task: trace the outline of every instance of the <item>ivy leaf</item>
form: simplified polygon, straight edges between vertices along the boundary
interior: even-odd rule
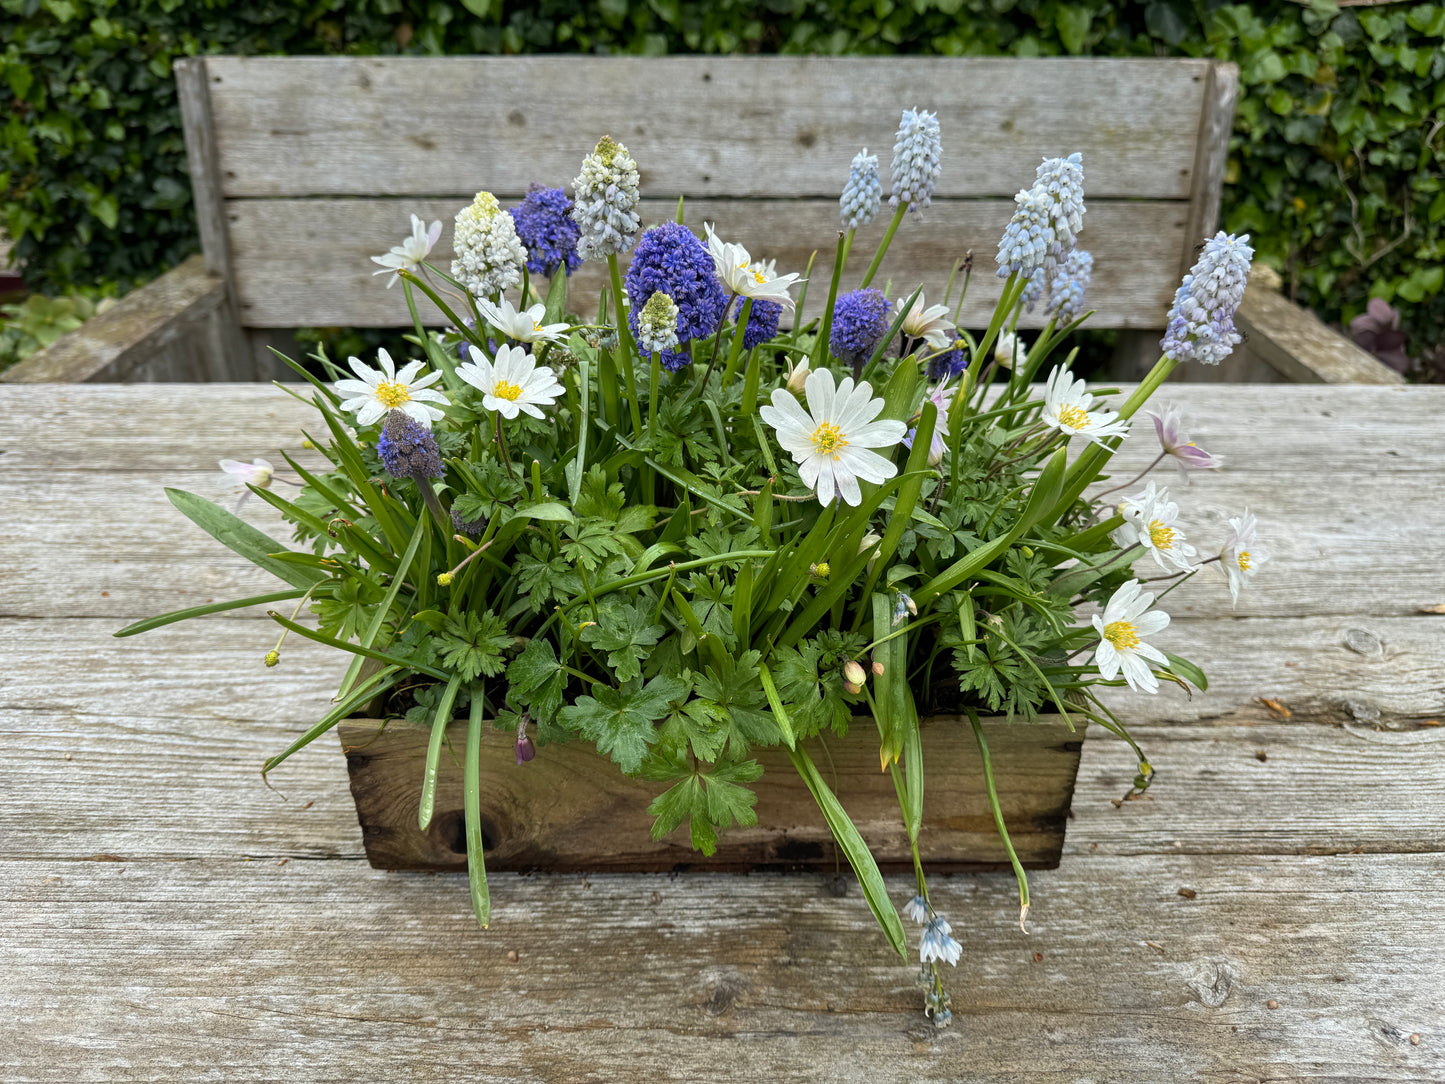
[[[589,625],[582,630],[581,637],[586,643],[608,652],[608,664],[613,670],[616,680],[623,682],[642,676],[641,661],[666,631],[665,627],[652,622],[649,607],[640,603],[635,605],[616,605],[603,608],[599,613],[597,623]]]
[[[687,695],[687,683],[677,678],[659,676],[642,686],[639,678],[628,682],[620,689],[599,686],[595,696],[583,695],[573,704],[563,707],[559,714],[560,721],[594,742],[599,752],[610,755],[626,774],[637,774],[649,745],[657,740],[658,734],[653,724],[669,714],[671,702]]]

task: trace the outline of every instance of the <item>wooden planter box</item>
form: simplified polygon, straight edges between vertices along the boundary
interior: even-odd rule
[[[627,779],[589,745],[573,743],[540,747],[533,762],[516,765],[511,733],[485,729],[481,757],[481,815],[489,870],[628,871],[819,869],[847,868],[815,803],[781,749],[757,752],[766,773],[756,785],[758,826],[724,833],[712,858],[692,850],[685,825],[658,842],[650,837],[652,818],[645,809],[664,785]],[[463,870],[466,866],[460,752],[465,746],[466,721],[453,722],[449,739],[458,756],[443,751],[432,823],[425,833],[417,825],[420,786],[430,727],[396,721],[351,718],[338,727],[368,858],[376,869]],[[1055,716],[1033,723],[984,720],[1004,818],[1020,860],[1029,868],[1057,867],[1084,734],[1082,723],[1072,732]],[[965,871],[1008,868],[988,803],[978,750],[966,719],[939,716],[924,722],[923,739],[927,768],[921,855],[930,870]],[[811,742],[811,755],[887,873],[913,869],[891,775],[879,772],[877,732],[869,719],[859,718],[845,737]]]

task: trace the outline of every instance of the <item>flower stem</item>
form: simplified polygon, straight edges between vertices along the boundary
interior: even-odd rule
[[[864,289],[868,287],[876,274],[896,232],[910,206],[909,201],[901,201],[871,262],[860,284],[859,289]]]
[[[725,389],[735,374],[742,351],[744,332],[752,311],[753,299],[749,297],[744,300],[734,325],[734,331],[730,346],[729,358],[723,374],[722,384]]]
[[[618,337],[619,362],[624,374],[634,436],[640,436],[643,430],[633,365],[634,350],[625,306],[623,302],[624,291],[615,253],[609,253],[607,259],[614,299]]]
[[[726,315],[738,295],[731,291],[723,310],[714,339],[712,355],[706,368],[695,390],[695,394],[700,393],[705,389],[707,381],[715,367],[719,356],[722,333],[726,325]]]
[[[496,438],[502,460],[510,478],[517,481],[517,476],[512,467],[509,458],[501,423],[501,416],[499,412],[495,414]]]
[[[1161,451],[1159,455],[1147,466],[1137,474],[1127,481],[1094,494],[1095,499],[1118,490],[1127,488],[1140,480],[1162,461],[1169,452]]]

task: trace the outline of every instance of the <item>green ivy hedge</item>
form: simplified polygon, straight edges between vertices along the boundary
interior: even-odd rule
[[[0,133],[0,213],[29,281],[51,293],[86,288],[122,292],[178,262],[197,247],[171,63],[176,57],[204,53],[593,53],[744,52],[972,55],[1190,55],[1235,60],[1244,83],[1225,190],[1225,225],[1253,233],[1261,256],[1280,270],[1290,291],[1330,320],[1349,319],[1376,295],[1401,307],[1415,346],[1439,342],[1445,321],[1445,3],[1337,8],[1333,1],[1224,4],[1201,0],[753,0],[543,0],[529,4],[487,0],[0,0],[0,68],[13,97]]]

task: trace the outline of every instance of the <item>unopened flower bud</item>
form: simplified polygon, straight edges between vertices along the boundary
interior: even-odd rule
[[[843,684],[844,684],[845,691],[852,695],[856,695],[862,692],[862,686],[845,680]]]
[[[266,667],[273,668],[279,664],[280,658],[279,651],[273,649],[264,656],[264,663]]]
[[[795,366],[790,366],[786,384],[786,389],[796,395],[804,394],[805,384],[810,371],[808,359],[803,359]]]
[[[534,759],[536,750],[533,740],[523,732],[518,738],[515,745],[516,759],[518,766]]]
[[[826,562],[819,562],[810,566],[810,572],[814,575],[825,580],[830,574],[831,570],[830,565]]]
[[[886,671],[882,662],[875,660],[872,662],[871,667],[872,671],[875,676],[883,676]]]
[[[843,675],[845,684],[861,687],[867,679],[867,675],[861,664],[855,660],[850,660],[843,666]]]
[[[443,587],[450,586],[454,578],[453,573],[449,572],[439,573],[436,579],[437,585]]]

